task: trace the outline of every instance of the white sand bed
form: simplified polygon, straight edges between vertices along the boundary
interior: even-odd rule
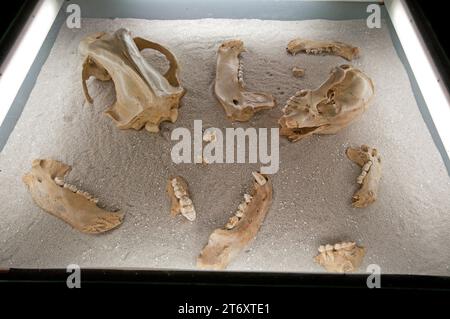
[[[323,272],[313,261],[318,245],[351,240],[368,248],[361,272],[371,263],[379,264],[383,273],[450,275],[450,189],[449,176],[418,109],[406,72],[395,52],[386,23],[379,29],[368,29],[364,21],[308,21],[210,20],[166,21],[85,19],[81,29],[68,29],[63,25],[48,59],[42,69],[25,109],[0,156],[0,267],[63,267],[74,263],[84,267],[133,267],[175,269],[195,269],[196,258],[214,229],[224,224],[251,186],[251,171],[262,166],[251,164],[174,165],[170,157],[170,151],[175,142],[170,141],[170,130],[180,126],[192,129],[194,119],[202,119],[204,126],[224,127],[277,127],[277,119],[286,100],[300,88],[315,88],[327,78],[332,67],[349,62],[337,57],[327,56],[287,55],[285,49],[289,40],[299,36],[348,42],[361,48],[363,56],[352,63],[372,77],[376,87],[376,96],[370,108],[359,121],[334,136],[315,136],[296,143],[280,140],[280,171],[273,176],[274,198],[272,207],[255,241],[230,264],[229,270],[267,271]],[[181,81],[187,90],[176,124],[164,124],[160,135],[144,131],[121,131],[101,112],[115,100],[113,84],[89,80],[89,90],[95,101],[93,107],[85,103],[81,85],[81,58],[77,51],[79,41],[88,34],[99,31],[113,31],[126,26],[133,34],[164,44],[176,55],[181,66]],[[35,158],[51,158],[61,160],[73,166],[67,181],[101,198],[101,203],[110,209],[119,208],[127,215],[120,228],[99,236],[84,235],[36,206],[21,180]],[[230,124],[212,93],[217,47],[224,39],[242,38],[248,51],[242,55],[245,68],[244,78],[249,89],[274,93],[278,105],[275,109],[262,112],[246,124]],[[351,209],[351,197],[357,187],[355,181],[360,169],[345,157],[345,148],[365,143],[377,147],[382,155],[384,165],[378,201],[366,209]],[[170,174],[180,174],[188,180],[198,215],[196,222],[190,223],[181,216],[173,219],[169,214],[169,203],[165,193],[166,180]],[[306,76],[298,79],[291,75],[293,65],[306,68]],[[160,57],[150,57],[156,64],[161,62]]]

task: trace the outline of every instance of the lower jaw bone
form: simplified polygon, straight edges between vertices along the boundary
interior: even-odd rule
[[[196,212],[191,199],[188,188],[188,185],[185,179],[180,176],[176,176],[174,177],[170,177],[167,184],[166,190],[171,202],[171,212],[172,216],[177,216],[175,215],[181,214],[190,221],[194,221],[196,218]]]
[[[219,228],[213,231],[209,238],[208,242],[200,254],[197,260],[197,266],[202,269],[225,269],[228,265],[254,238],[259,230],[272,203],[272,183],[267,177],[258,173],[254,173],[255,179],[253,193],[249,196],[245,196],[247,205],[242,213],[231,217],[230,220],[224,228]]]
[[[39,159],[32,162],[32,168],[30,172],[23,176],[23,180],[37,205],[47,212],[63,220],[79,231],[90,234],[96,234],[108,231],[119,226],[123,220],[123,214],[119,212],[109,212],[100,208],[96,204],[97,200],[87,193],[79,190],[74,186],[63,182],[65,175],[71,170],[70,166],[58,161],[46,159]]]
[[[314,258],[315,262],[322,266],[329,272],[334,272],[341,273],[352,272],[356,270],[361,264],[363,260],[365,253],[365,248],[357,246],[354,242],[344,242],[342,243],[338,243],[334,245],[327,245],[319,247],[319,254]]]
[[[362,145],[361,147],[347,149],[346,154],[349,159],[361,167],[361,172],[357,179],[357,183],[362,186],[355,193],[352,198],[352,207],[362,208],[366,207],[375,201],[378,196],[378,192],[379,182],[381,178],[381,173],[382,169],[381,162],[381,158],[377,150],[366,145]]]

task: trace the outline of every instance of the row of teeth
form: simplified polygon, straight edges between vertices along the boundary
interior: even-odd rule
[[[368,162],[366,162],[362,168],[362,172],[361,173],[357,178],[357,182],[358,184],[362,184],[364,179],[369,171],[373,163],[370,159]]]
[[[238,73],[238,82],[242,85],[244,84],[243,79],[243,64],[240,60],[239,62]]]
[[[66,188],[75,193],[83,196],[90,201],[95,203],[96,204],[97,204],[99,200],[91,195],[87,192],[86,191],[78,190],[76,186],[64,182],[64,180],[60,177],[55,177],[54,180],[57,185],[61,187]]]
[[[196,216],[196,212],[191,199],[188,197],[187,192],[182,185],[179,184],[177,179],[174,178],[171,180],[171,184],[173,188],[175,196],[178,200],[179,201],[181,214],[189,220],[191,221],[195,220]]]
[[[327,252],[335,250],[335,251],[343,249],[347,249],[352,248],[355,246],[355,242],[341,242],[343,243],[338,243],[334,245],[326,244],[328,245],[321,245],[318,249],[318,250],[320,253]]]
[[[243,202],[239,204],[237,211],[235,213],[229,220],[225,226],[225,228],[229,230],[234,228],[243,217],[248,205],[251,201],[253,198],[252,196],[248,194],[244,194],[244,200]]]
[[[328,52],[328,53],[333,51],[333,49],[328,47],[324,48],[322,48],[318,49],[320,48],[309,49],[305,49],[305,52],[308,54],[319,54],[323,53]]]

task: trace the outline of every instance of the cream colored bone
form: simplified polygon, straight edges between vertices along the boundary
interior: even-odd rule
[[[275,105],[275,101],[272,95],[267,93],[255,92],[251,92],[245,89],[243,78],[243,66],[240,60],[240,56],[241,52],[245,51],[243,42],[240,40],[229,40],[221,44],[218,50],[217,59],[216,76],[214,90],[216,96],[223,107],[228,118],[234,121],[248,121],[255,113],[267,109],[272,109]]]
[[[169,178],[166,189],[170,199],[171,203],[171,215],[175,216],[181,213],[184,217],[190,221],[194,221],[196,218],[196,212],[188,189],[188,185],[185,179],[180,176],[175,176]]]
[[[288,100],[283,110],[284,115],[280,118],[279,123],[281,127],[280,131],[280,135],[286,136],[290,141],[297,141],[313,134],[334,134],[354,121],[367,109],[374,93],[374,87],[371,79],[361,71],[349,65],[342,65],[333,69],[329,78],[318,88],[314,90],[303,90],[299,91]]]
[[[159,44],[138,37],[133,38],[128,30],[120,29],[113,34],[99,33],[91,35],[82,40],[79,47],[79,51],[85,58],[82,73],[83,90],[87,101],[92,104],[93,100],[89,94],[86,81],[92,76],[102,81],[112,80],[115,86],[116,94],[116,102],[105,111],[120,129],[131,129],[139,130],[145,127],[150,132],[158,132],[160,123],[164,121],[176,122],[180,101],[185,91],[180,85],[178,78],[178,65],[176,59],[170,51]],[[166,57],[170,64],[168,71],[163,76],[141,55],[141,51],[148,48],[159,51]]]
[[[305,69],[304,68],[300,68],[300,67],[295,66],[292,68],[292,72],[293,76],[298,78],[299,77],[303,77],[305,73]]]
[[[360,208],[366,207],[377,199],[379,183],[381,176],[382,167],[381,162],[381,157],[376,149],[363,144],[361,147],[355,148],[347,148],[346,153],[347,157],[362,168],[360,175],[357,178],[357,183],[361,185],[360,189],[356,191],[352,198],[352,206]]]
[[[210,236],[207,244],[202,251],[197,260],[197,267],[204,269],[225,269],[230,262],[253,240],[262,224],[271,205],[272,201],[272,185],[270,180],[266,177],[258,173],[253,173],[259,177],[255,179],[253,191],[251,195],[245,193],[244,199],[240,204],[235,214],[230,218],[225,227],[216,229]]]
[[[32,168],[30,172],[23,176],[23,180],[37,205],[47,212],[63,220],[79,231],[91,234],[95,234],[105,232],[117,227],[122,223],[123,218],[123,214],[118,212],[109,212],[99,208],[96,204],[98,200],[86,192],[79,190],[75,186],[64,182],[64,177],[71,170],[70,166],[58,161],[47,159],[38,159],[32,161]]]
[[[365,250],[363,247],[359,247],[353,242],[344,242],[333,245],[321,245],[318,250],[319,250],[319,254],[314,259],[314,261],[325,268],[329,272],[345,273],[354,271],[359,268],[363,260],[365,254]]]
[[[288,43],[287,50],[290,53],[294,55],[300,52],[310,54],[325,54],[336,55],[341,57],[349,61],[358,57],[359,55],[359,48],[345,43],[334,41],[320,41],[299,38],[292,40]]]

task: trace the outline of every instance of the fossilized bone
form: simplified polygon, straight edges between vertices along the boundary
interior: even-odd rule
[[[365,254],[365,250],[363,247],[359,247],[353,242],[344,242],[333,245],[321,245],[318,250],[320,254],[314,257],[314,261],[325,268],[327,271],[332,272],[343,273],[355,271],[361,264],[363,260]]]
[[[325,54],[336,55],[341,57],[349,61],[358,57],[359,55],[359,48],[345,43],[334,41],[320,41],[299,38],[292,40],[288,43],[287,50],[290,53],[294,55],[300,52],[310,54]]]
[[[334,134],[354,121],[367,109],[370,101],[374,93],[374,87],[371,79],[361,71],[349,65],[342,65],[333,69],[329,78],[318,88],[314,90],[303,90],[299,91],[288,100],[283,110],[284,115],[280,118],[279,123],[281,127],[280,131],[280,135],[286,136],[290,141],[297,141],[313,134]]]
[[[190,221],[194,221],[196,218],[196,212],[188,190],[188,185],[184,178],[181,177],[181,176],[169,177],[166,189],[171,201],[171,214],[174,216],[181,213],[184,217]]]
[[[303,77],[305,73],[305,69],[303,68],[299,68],[301,67],[294,66],[292,69],[292,73],[294,77]]]
[[[216,73],[214,91],[216,96],[223,107],[229,119],[237,121],[247,121],[257,112],[275,107],[275,102],[273,96],[267,93],[246,91],[243,79],[243,66],[240,60],[240,53],[245,51],[243,42],[240,40],[230,40],[222,43],[218,49]]]
[[[366,207],[377,199],[379,182],[381,177],[381,172],[382,168],[381,163],[381,158],[377,149],[365,145],[360,146],[362,147],[354,148],[349,147],[346,151],[347,157],[363,169],[357,179],[357,183],[362,186],[355,193],[352,198],[352,206],[360,208]]]
[[[235,214],[230,218],[225,227],[216,229],[210,236],[207,244],[202,251],[197,260],[197,267],[204,269],[222,269],[226,268],[230,261],[238,255],[240,251],[245,248],[256,235],[272,203],[272,185],[270,180],[259,173],[253,172],[255,179],[253,191],[251,195],[247,194],[244,195],[244,201],[239,205]]]
[[[180,101],[185,91],[180,85],[177,74],[178,70],[178,65],[175,57],[169,50],[159,44],[138,37],[133,38],[127,29],[119,29],[114,34],[98,33],[91,35],[82,40],[79,47],[79,52],[85,56],[82,73],[83,90],[87,101],[92,104],[93,100],[89,94],[86,81],[92,76],[102,81],[112,80],[115,86],[116,94],[116,102],[105,111],[120,129],[131,129],[139,130],[145,127],[150,132],[158,132],[160,123],[164,121],[175,122],[178,116],[178,109]],[[141,55],[141,51],[148,48],[159,51],[166,57],[170,64],[168,71],[163,76]]]
[[[96,204],[98,200],[86,192],[79,190],[74,186],[64,182],[64,176],[68,174],[71,169],[70,166],[59,161],[47,159],[37,159],[32,161],[32,168],[30,172],[23,176],[23,180],[37,205],[47,212],[63,220],[79,231],[91,234],[95,234],[105,232],[115,228],[121,224],[123,219],[123,214],[119,212],[109,212],[99,208]]]

